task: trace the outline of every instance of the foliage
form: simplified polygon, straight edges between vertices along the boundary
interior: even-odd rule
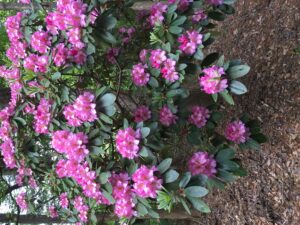
[[[21,30],[21,35],[13,40],[12,33],[8,32],[10,44],[26,44],[25,55],[15,53],[9,57],[12,61],[10,68],[1,67],[0,75],[9,81],[12,95],[10,104],[0,112],[1,130],[0,134],[3,159],[8,169],[17,169],[15,182],[26,189],[27,212],[34,214],[44,207],[54,206],[49,211],[51,217],[60,216],[64,221],[97,224],[97,213],[115,213],[122,223],[134,223],[136,217],[148,216],[159,219],[159,210],[171,211],[176,206],[180,206],[190,214],[192,209],[208,214],[210,210],[203,198],[215,188],[221,188],[247,173],[235,153],[240,149],[258,149],[266,139],[260,130],[258,122],[243,115],[239,118],[234,118],[225,128],[224,121],[231,120],[221,113],[223,107],[234,105],[234,95],[246,94],[248,88],[240,81],[251,69],[239,60],[227,61],[217,53],[207,53],[206,48],[214,42],[215,21],[221,21],[234,12],[233,1],[225,0],[219,4],[201,0],[190,3],[172,1],[168,4],[159,3],[153,6],[150,12],[136,12],[131,8],[134,2],[129,0],[122,1],[86,0],[84,5],[75,1],[64,4],[59,0],[56,8],[45,8],[36,0],[31,10],[26,10],[21,17],[20,26],[10,31]],[[187,163],[188,171],[176,167],[172,158],[164,157],[165,152],[173,152],[166,143],[175,142],[174,134],[196,152]],[[185,84],[189,78],[199,83],[201,92],[212,99],[209,105],[199,105],[201,99],[191,107],[188,103],[189,91]],[[201,21],[194,16],[203,13]],[[65,208],[63,201],[69,202]]]

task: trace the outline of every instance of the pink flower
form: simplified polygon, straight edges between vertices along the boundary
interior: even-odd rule
[[[52,105],[50,101],[44,98],[42,98],[39,105],[34,113],[34,118],[35,132],[39,134],[46,134],[49,132],[48,129],[49,124],[51,119],[51,114],[50,109],[51,111],[51,105]]]
[[[234,121],[228,124],[225,130],[225,137],[229,140],[237,144],[245,143],[249,138],[250,135],[249,130],[242,121],[238,120],[236,121]]]
[[[227,79],[222,79],[221,76],[225,74],[223,67],[213,66],[203,70],[204,76],[203,76],[199,78],[199,83],[203,91],[207,93],[208,94],[215,94],[221,92],[222,92],[228,87],[227,83]]]
[[[196,51],[199,45],[200,46],[202,43],[202,39],[203,37],[199,32],[195,31],[187,31],[186,33],[181,35],[178,39],[178,41],[180,44],[179,49],[183,52],[188,55],[193,55]]]
[[[142,49],[139,54],[139,58],[140,60],[143,64],[146,63],[146,58],[148,51],[146,49]]]
[[[168,59],[164,62],[163,66],[162,70],[161,68],[162,77],[171,82],[174,82],[179,79],[179,77],[178,72],[175,71],[176,61],[171,59]]]
[[[16,161],[14,156],[15,148],[13,142],[11,138],[7,138],[0,146],[2,157],[3,155],[3,160],[7,168],[12,169],[16,167]]]
[[[66,62],[68,55],[68,50],[63,43],[61,43],[57,45],[53,52],[53,60],[56,66],[60,67],[61,66],[65,65],[66,63]]]
[[[26,4],[30,4],[31,0],[19,0],[20,3]]]
[[[69,42],[76,48],[79,49],[81,49],[85,47],[85,45],[81,40],[81,34],[82,30],[79,28],[73,28],[72,30],[71,28],[67,34]]]
[[[22,211],[27,209],[28,208],[26,200],[26,193],[23,192],[19,194],[16,198],[16,202],[18,206],[19,206]]]
[[[89,152],[85,145],[86,144],[88,143],[88,137],[84,134],[82,132],[78,133],[75,134],[68,131],[58,131],[54,132],[52,138],[52,143],[51,141],[52,146],[57,152],[66,154],[69,159],[76,162],[80,162],[84,160],[84,159],[88,154]]]
[[[158,69],[159,67],[160,69],[161,64],[167,60],[166,53],[165,51],[160,49],[155,49],[157,50],[152,50],[151,53],[149,60],[150,60],[151,66]]]
[[[192,111],[192,113],[189,118],[189,122],[195,125],[199,128],[203,127],[207,123],[207,119],[210,117],[208,109],[202,106],[193,106]]]
[[[189,171],[190,171],[192,175],[205,175],[209,177],[210,177],[214,176],[217,172],[216,167],[216,160],[210,155],[206,152],[196,152],[198,153],[194,153],[191,159],[189,160],[188,165]]]
[[[120,53],[120,48],[112,47],[114,48],[109,48],[107,51],[106,56],[107,60],[112,64],[115,64],[117,62],[116,59]]]
[[[85,122],[92,122],[96,120],[97,118],[96,106],[95,102],[94,104],[95,96],[89,92],[84,92],[83,94],[78,96],[73,105],[69,105],[65,107],[63,113],[65,117],[68,121],[68,124],[72,126],[79,126],[81,125]]]
[[[151,117],[151,112],[147,106],[143,106],[143,105],[139,107],[135,110],[134,119],[136,123],[143,122],[150,119]]]
[[[69,50],[68,55],[68,59],[69,59],[77,64],[82,65],[86,62],[87,57],[86,52],[81,49],[73,48]]]
[[[157,168],[153,166],[151,169],[147,168],[146,166],[142,165],[139,169],[135,171],[135,172],[132,176],[133,181],[135,182],[133,186],[134,188],[134,192],[139,196],[143,198],[149,198],[147,197],[156,198],[156,195],[157,197],[156,191],[161,189],[162,187],[162,180],[157,178],[154,174],[155,171],[157,171]]]
[[[135,32],[136,31],[134,27],[127,28],[123,27],[122,26],[119,30],[120,35],[122,39],[122,43],[124,44],[128,44],[132,39]]]
[[[162,23],[164,21],[164,17],[163,12],[164,14],[167,10],[168,6],[166,4],[162,3],[158,2],[160,3],[155,3],[151,8],[149,20],[150,25],[153,27],[157,24]]]
[[[138,131],[134,131],[131,127],[127,128],[123,129],[125,130],[119,130],[116,136],[116,148],[117,150],[123,157],[131,159],[137,157],[137,154],[140,149],[139,145],[140,141],[140,133],[138,129]]]
[[[56,206],[50,206],[48,209],[49,213],[51,218],[57,218],[59,216],[57,211],[55,207]]]
[[[19,12],[14,16],[11,16],[7,17],[5,24],[6,29],[8,37],[11,43],[14,43],[19,40],[23,38],[23,34],[20,28],[21,28],[21,23],[23,15],[23,13]]]
[[[206,0],[207,3],[215,6],[222,5],[224,2],[224,0]]]
[[[197,23],[207,18],[207,16],[203,10],[199,9],[200,10],[195,11],[193,17],[192,15],[192,19],[193,23]]]
[[[100,14],[98,10],[94,9],[90,14],[90,18],[91,24],[93,24],[97,21],[96,20]]]
[[[47,72],[48,64],[48,56],[39,56],[34,54],[30,54],[24,61],[24,68],[31,70],[31,71],[45,73]]]
[[[69,203],[67,195],[67,193],[62,193],[59,197],[60,206],[63,208],[68,208]]]
[[[149,82],[150,78],[150,74],[146,72],[146,66],[140,63],[138,64],[133,66],[132,73],[132,80],[135,85],[140,86],[144,86]]]
[[[50,39],[47,32],[41,31],[37,31],[32,35],[30,45],[31,43],[32,48],[42,54],[46,54],[49,47],[51,44]]]
[[[84,203],[83,198],[79,196],[77,196],[74,200],[73,202],[74,208],[78,211],[80,220],[82,222],[87,222],[88,220],[88,215],[89,207],[85,204]]]
[[[176,120],[179,118],[174,114],[173,114],[169,107],[166,104],[160,111],[160,123],[165,126],[171,126],[171,125],[176,123]]]
[[[115,206],[115,211],[114,211],[117,216],[121,218],[130,218],[135,215],[136,215],[136,213],[133,208],[134,208],[135,204],[133,201],[133,192],[129,183],[130,178],[129,177],[127,173],[122,173],[120,174],[113,174],[110,179],[110,181],[113,187],[113,196],[116,201]]]

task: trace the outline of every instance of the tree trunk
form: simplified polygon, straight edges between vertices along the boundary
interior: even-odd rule
[[[160,215],[160,219],[177,220],[189,220],[194,221],[200,218],[202,214],[199,212],[195,211],[191,211],[191,215],[188,214],[181,209],[177,209],[170,213],[169,213],[165,211],[158,211],[159,215]],[[43,223],[47,224],[60,223],[64,223],[68,222],[58,218],[51,218],[47,216],[43,215],[20,215],[19,218],[18,222],[21,224],[39,224]],[[9,223],[16,222],[18,215],[14,214],[0,214],[0,223]],[[113,214],[97,214],[97,220],[98,222],[105,221],[113,221],[117,220],[117,216],[116,218]],[[151,217],[149,216],[145,216],[138,219],[150,219]]]

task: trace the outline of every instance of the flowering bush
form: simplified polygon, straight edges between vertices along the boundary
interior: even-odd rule
[[[7,169],[15,173],[15,183],[26,190],[16,197],[16,203],[20,209],[34,214],[40,203],[35,201],[41,188],[50,200],[43,203],[52,218],[60,217],[64,221],[97,224],[96,214],[114,212],[122,224],[134,222],[135,218],[147,216],[158,218],[157,210],[172,210],[173,205],[179,205],[190,214],[192,208],[205,213],[211,211],[202,198],[215,188],[219,188],[247,173],[234,154],[241,149],[249,148],[258,149],[266,139],[260,131],[257,121],[249,119],[247,115],[231,120],[222,109],[227,105],[234,106],[233,95],[246,94],[247,88],[238,79],[248,74],[250,68],[239,60],[227,61],[217,53],[208,53],[207,47],[214,42],[214,20],[221,21],[234,12],[233,0],[172,0],[156,3],[147,11],[132,11],[133,0],[114,1],[96,0],[57,0],[55,7],[34,10],[44,8],[37,0],[21,0],[25,4],[33,3],[33,8],[7,18],[5,25],[10,43],[7,54],[12,64],[0,67],[0,77],[5,80],[10,89],[10,102],[0,110],[0,146],[3,162]],[[190,159],[177,165],[171,157],[173,149],[168,143],[174,143],[179,138],[190,151],[182,151]],[[211,98],[208,104],[200,98],[190,104],[189,98],[191,81],[198,86],[199,92]]]

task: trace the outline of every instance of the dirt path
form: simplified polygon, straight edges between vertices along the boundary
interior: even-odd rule
[[[208,225],[220,224],[225,225],[244,224],[255,225],[264,224],[293,225],[300,224],[300,53],[296,54],[293,50],[300,46],[300,0],[238,0],[237,7],[237,13],[222,24],[222,32],[215,46],[219,50],[224,51],[226,57],[233,59],[239,58],[251,65],[252,70],[250,75],[245,80],[250,92],[238,100],[238,112],[247,111],[254,117],[258,117],[262,123],[264,132],[269,136],[269,143],[264,145],[263,149],[259,152],[245,152],[240,155],[245,166],[250,172],[248,177],[239,180],[208,199],[213,212],[205,217],[198,223]]]

